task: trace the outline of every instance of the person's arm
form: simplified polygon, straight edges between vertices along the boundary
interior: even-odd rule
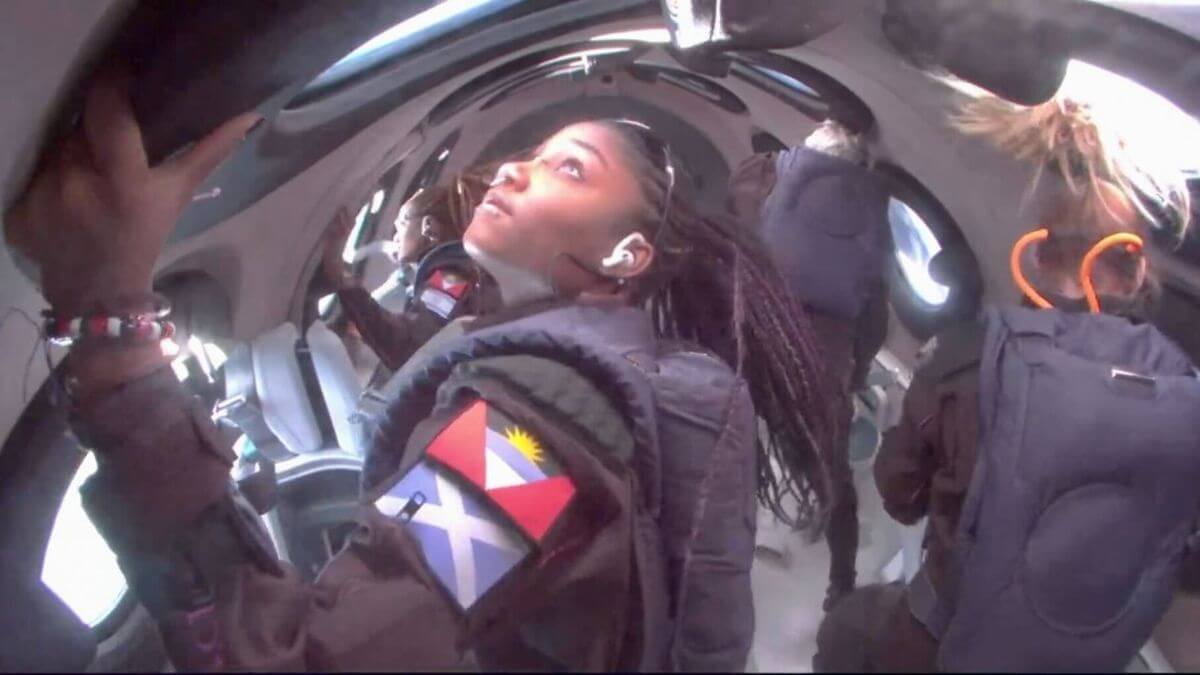
[[[755,616],[750,574],[756,535],[756,514],[757,457],[753,447],[757,430],[751,398],[746,385],[739,381],[731,394],[722,432],[704,468],[688,550],[689,558],[684,561],[677,614],[678,620],[672,662],[678,670],[690,672],[739,672],[744,670],[754,636]]]
[[[436,320],[416,311],[394,314],[383,307],[359,282],[350,272],[343,259],[343,254],[354,225],[353,217],[345,207],[338,210],[324,238],[321,272],[328,287],[336,293],[341,306],[368,346],[390,371],[398,369],[418,347],[441,326]]]
[[[388,610],[402,598],[410,611],[442,602],[405,562],[405,539],[394,534],[385,541],[394,564],[381,571],[347,555],[314,587],[300,582],[294,570],[276,560],[256,516],[230,483],[229,468],[232,456],[208,416],[175,379],[157,342],[86,339],[73,348],[65,365],[64,385],[72,404],[72,426],[98,459],[98,471],[83,490],[86,508],[117,557],[135,595],[156,616],[169,654],[179,669],[376,669],[401,663],[416,668],[446,667],[456,661],[456,626],[429,612]],[[155,263],[172,228],[197,186],[241,141],[260,117],[252,113],[232,119],[187,150],[155,167],[149,167],[137,123],[114,79],[103,79],[90,89],[82,123],[43,157],[36,175],[5,218],[5,237],[14,250],[38,265],[42,291],[56,316],[66,319],[148,303]],[[371,635],[399,635],[412,630],[415,638],[357,650]],[[375,610],[372,624],[353,634],[346,633],[354,618]]]
[[[900,523],[912,525],[928,512],[931,479],[937,467],[934,452],[928,441],[932,436],[931,425],[937,425],[936,398],[931,384],[918,370],[905,396],[901,421],[885,433],[882,445],[874,465],[874,476],[886,511]]]
[[[258,518],[228,478],[233,457],[197,399],[187,394],[166,366],[91,395],[72,412],[72,427],[97,453],[99,468],[83,489],[85,509],[115,553],[134,593],[157,621],[168,653],[177,670],[328,670],[394,668],[398,664],[421,669],[455,667],[462,660],[455,641],[460,627],[428,575],[421,574],[420,556],[409,539],[394,525],[364,512],[352,544],[325,570],[317,584],[306,584],[291,566],[278,560]],[[81,373],[97,358],[121,358],[121,354],[80,353],[71,370]],[[361,638],[373,631],[409,637],[364,645]],[[383,557],[392,563],[380,569],[367,563]]]
[[[337,294],[343,308],[362,336],[364,341],[380,359],[387,368],[394,371],[404,364],[416,349],[440,329],[444,323],[431,313],[419,307],[412,307],[400,314],[394,314],[388,311],[362,287],[350,286],[338,289]]]

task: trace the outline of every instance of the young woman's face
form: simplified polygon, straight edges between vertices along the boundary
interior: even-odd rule
[[[422,215],[418,209],[414,207],[411,199],[403,205],[395,221],[396,230],[393,239],[400,247],[397,257],[399,262],[415,262],[430,242],[422,235]]]
[[[529,160],[504,164],[498,172],[497,181],[477,209],[464,237],[464,243],[490,257],[552,280],[556,288],[578,290],[595,281],[594,274],[582,269],[571,258],[596,271],[619,239],[630,232],[646,205],[637,177],[630,167],[622,139],[602,125],[583,123],[566,127],[547,140]]]

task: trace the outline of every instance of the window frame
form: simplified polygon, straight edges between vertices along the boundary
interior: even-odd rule
[[[957,258],[958,277],[945,281],[934,279],[950,287],[950,292],[944,304],[934,306],[920,298],[902,270],[895,250],[889,261],[889,293],[893,310],[905,328],[919,340],[926,340],[953,323],[974,318],[982,305],[983,280],[978,261],[963,232],[945,207],[919,180],[897,165],[881,161],[873,168],[888,183],[890,196],[907,205],[921,218],[947,255]]]
[[[303,85],[284,106],[285,110],[300,108],[320,101],[367,79],[403,59],[439,42],[451,42],[471,34],[484,26],[541,11],[549,5],[549,0],[487,0],[482,6],[469,7],[415,33],[411,33],[380,46],[347,62],[351,56],[373,41],[428,12],[436,10],[436,3],[407,17],[402,21],[378,33],[343,56]]]
[[[888,220],[893,240],[895,261],[899,269],[901,277],[917,302],[930,311],[936,311],[948,302],[951,287],[935,279],[929,269],[933,259],[943,250],[941,241],[920,212],[906,201],[895,195],[889,195]],[[919,281],[913,278],[911,270],[906,267],[903,258],[908,252],[903,250],[898,240],[896,231],[900,227],[904,227],[923,230],[914,234],[924,248],[925,232],[932,238],[937,250],[928,255],[928,260],[923,263],[925,268],[924,273],[932,283],[945,292],[945,297],[936,302],[930,301],[925,295]],[[893,215],[893,203],[910,212],[917,222],[898,225]]]
[[[731,75],[770,93],[814,120],[835,119],[854,132],[865,132],[875,125],[875,117],[869,106],[851,90],[835,78],[816,68],[778,53],[767,51],[739,51],[734,53],[730,69]],[[792,88],[770,75],[760,72],[762,68],[795,80],[811,90],[807,92]],[[814,92],[818,95],[815,99],[810,92]]]

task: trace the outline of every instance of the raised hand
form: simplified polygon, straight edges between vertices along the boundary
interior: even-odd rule
[[[173,227],[199,184],[227,157],[261,118],[257,113],[244,113],[226,122],[186,151],[151,168],[148,163],[141,133],[125,93],[112,76],[98,80],[88,93],[82,124],[44,154],[33,180],[5,217],[5,235],[10,245],[39,265],[43,295],[59,315],[77,315],[113,298],[142,294],[150,291],[155,263]]]
[[[354,279],[348,272],[343,256],[344,250],[355,221],[347,208],[341,207],[337,212],[324,238],[322,261],[322,272],[327,284],[334,289],[338,289],[353,285]]]

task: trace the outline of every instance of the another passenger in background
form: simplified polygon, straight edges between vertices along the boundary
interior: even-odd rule
[[[872,361],[886,337],[888,316],[885,264],[893,248],[887,214],[889,193],[884,182],[867,168],[863,139],[834,120],[826,120],[806,139],[805,146],[774,153],[756,154],[738,167],[730,181],[730,207],[747,226],[758,228],[791,291],[804,302],[824,352],[826,369],[846,392],[836,444],[837,460],[831,466],[834,500],[826,534],[831,553],[830,584],[825,603],[826,610],[854,588],[858,538],[857,501],[849,459],[848,430],[854,412],[851,394],[863,386]]]
[[[1154,218],[1144,204],[1155,203],[1176,229],[1186,227],[1190,207],[1182,176],[1131,164],[1120,139],[1094,122],[1085,105],[1058,99],[1027,109],[990,97],[975,102],[955,121],[963,132],[988,138],[1001,149],[1062,180],[1067,190],[1048,193],[1053,205],[1032,224],[1039,229],[1021,238],[1008,261],[1029,305],[989,309],[986,320],[951,326],[924,346],[906,396],[901,422],[886,434],[874,474],[888,514],[907,525],[929,516],[922,568],[911,582],[863,587],[828,614],[819,631],[814,670],[827,672],[966,671],[1058,672],[1123,670],[1150,636],[1172,598],[1182,566],[1197,570],[1196,523],[1200,496],[1200,383],[1187,356],[1145,320],[1144,308],[1155,287],[1142,242]],[[1036,241],[1033,283],[1021,273],[1023,248]]]
[[[479,315],[488,305],[497,306],[499,297],[490,283],[462,249],[461,237],[487,187],[483,180],[464,175],[456,178],[449,186],[436,186],[419,190],[402,207],[395,223],[396,230],[393,241],[397,247],[393,256],[398,265],[414,265],[416,270],[404,312],[396,315],[383,307],[348,269],[342,254],[354,224],[348,209],[340,209],[326,237],[322,271],[327,282],[335,289],[342,307],[365,341],[388,369],[395,371],[424,343],[453,319],[465,315]]]

